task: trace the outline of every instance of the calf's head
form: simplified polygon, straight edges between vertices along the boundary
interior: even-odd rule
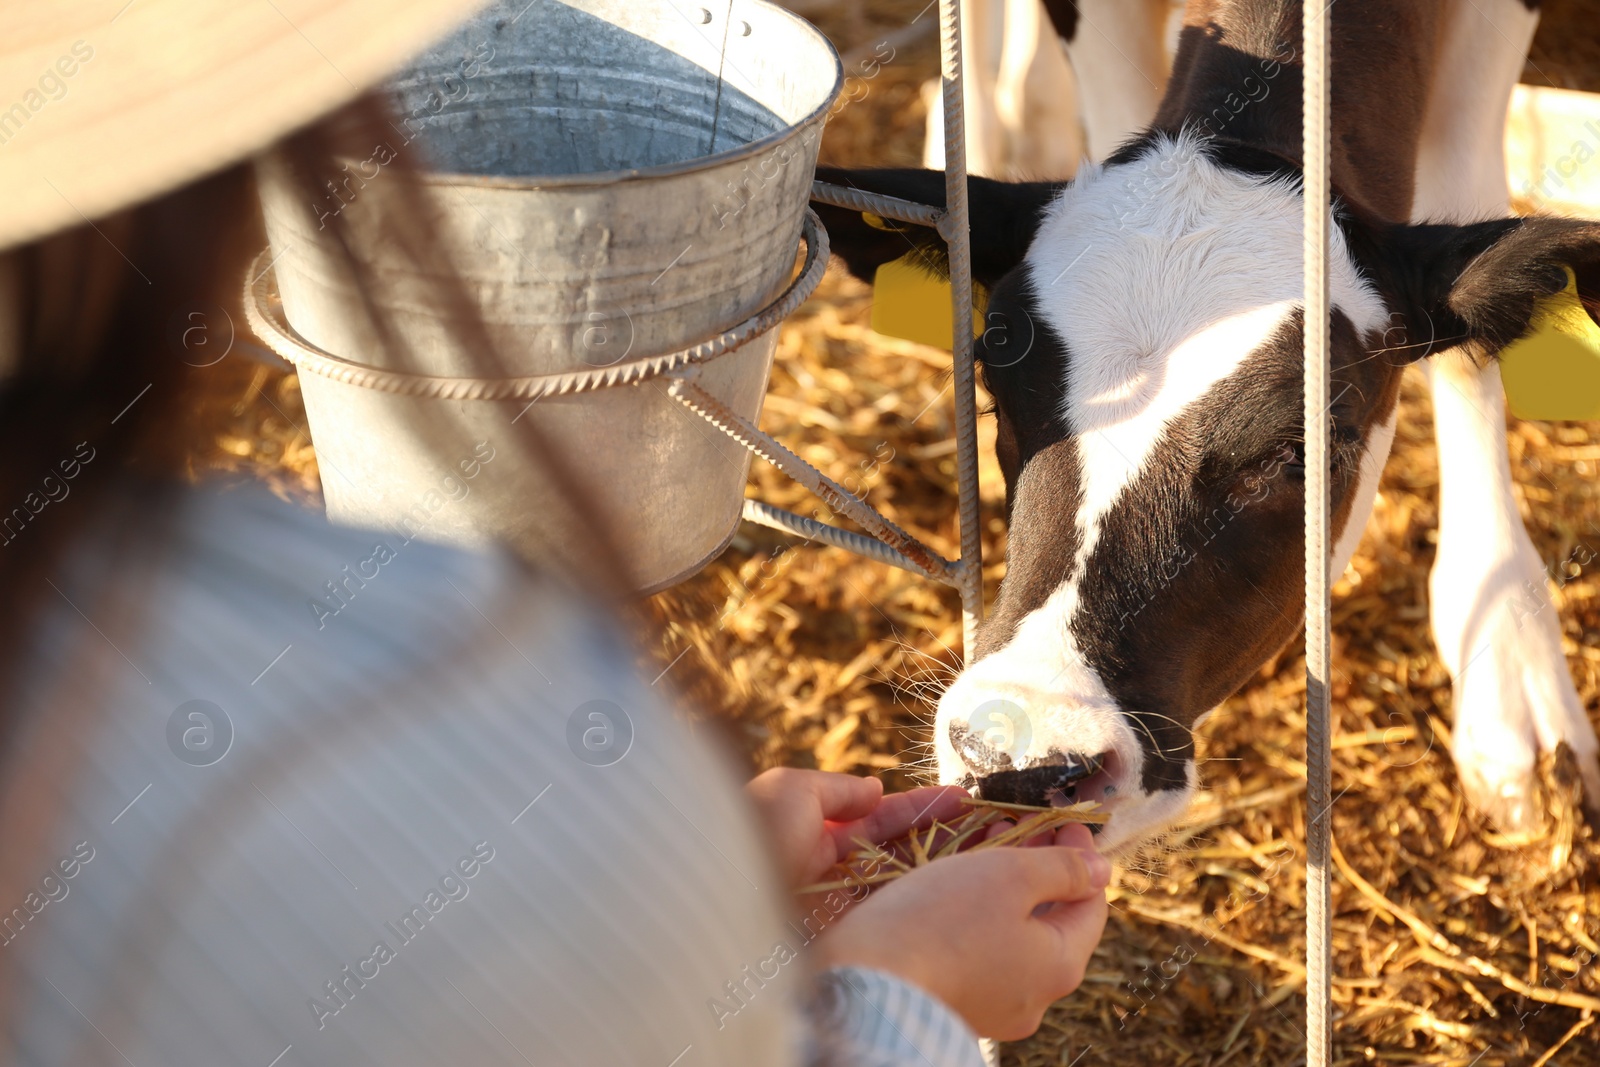
[[[1150,135],[1070,184],[971,183],[975,276],[991,293],[977,349],[997,420],[997,453],[1006,480],[1009,520],[1008,572],[965,668],[940,699],[934,736],[939,776],[995,799],[1040,804],[1094,800],[1112,812],[1101,846],[1117,852],[1146,842],[1180,814],[1197,786],[1192,728],[1295,635],[1303,621],[1302,198],[1298,172],[1280,160],[1183,136]],[[1333,309],[1331,391],[1333,567],[1343,569],[1366,520],[1392,437],[1400,373],[1408,362],[1463,342],[1483,358],[1524,333],[1536,299],[1563,287],[1563,263],[1578,270],[1581,292],[1593,292],[1600,255],[1600,226],[1550,219],[1433,226],[1381,225],[1334,210],[1330,282]],[[937,270],[943,248],[928,230],[894,227],[842,209],[822,209],[837,253],[858,276],[914,250]],[[824,170],[822,180],[942,205],[943,175],[925,171]]]

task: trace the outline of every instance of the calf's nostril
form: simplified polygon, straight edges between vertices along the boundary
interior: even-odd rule
[[[1022,769],[1007,769],[980,776],[977,781],[978,796],[987,800],[1044,807],[1056,804],[1070,804],[1082,800],[1099,800],[1103,797],[1078,796],[1077,784],[1100,772],[1105,757],[1053,752],[1043,761]]]
[[[948,731],[951,744],[963,762],[977,775],[1010,770],[1014,764],[1008,753],[989,744],[965,723],[957,720],[950,723]]]

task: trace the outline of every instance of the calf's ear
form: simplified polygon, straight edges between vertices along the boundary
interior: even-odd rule
[[[1020,263],[1036,232],[1045,209],[1067,182],[1008,183],[972,176],[968,185],[973,274],[976,281],[990,288]],[[813,202],[814,207],[828,231],[832,252],[858,277],[871,283],[878,266],[913,253],[930,274],[948,276],[948,252],[944,241],[932,227],[884,219],[869,213]],[[945,176],[942,171],[915,169],[847,169],[819,166],[815,177],[826,183],[894,197],[943,209],[945,205]]]
[[[1532,216],[1462,225],[1405,225],[1388,232],[1384,257],[1390,286],[1407,320],[1412,342],[1409,355],[1420,357],[1461,342],[1473,342],[1484,355],[1493,355],[1528,332],[1537,301],[1567,287],[1566,267],[1576,275],[1579,297],[1592,319],[1600,312],[1600,222]]]

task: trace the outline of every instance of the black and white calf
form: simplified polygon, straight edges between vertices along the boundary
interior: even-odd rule
[[[1296,634],[1303,621],[1300,90],[1298,0],[1191,0],[1166,94],[1152,125],[1071,183],[972,182],[975,275],[992,293],[979,354],[995,405],[1010,519],[1009,571],[966,667],[939,701],[935,739],[940,780],[978,785],[985,794],[1040,803],[1076,797],[1105,801],[1113,814],[1102,841],[1116,851],[1146,842],[1181,813],[1197,785],[1191,729]],[[1547,580],[1512,499],[1499,374],[1487,358],[1525,331],[1536,299],[1561,288],[1570,265],[1592,315],[1600,305],[1600,224],[1554,219],[1509,220],[1501,140],[1508,99],[1538,18],[1533,0],[1342,0],[1333,8],[1333,308],[1334,575],[1345,567],[1365,526],[1394,433],[1401,372],[1416,363],[1431,377],[1442,481],[1438,556],[1432,578],[1433,634],[1455,681],[1454,757],[1471,800],[1506,824],[1528,821],[1537,757],[1565,743],[1577,757],[1591,803],[1600,796],[1596,738],[1569,676],[1552,612],[1531,616],[1521,607],[1525,583]],[[849,211],[826,211],[835,251],[862,277],[915,244],[937,257],[936,240],[917,228],[887,232]],[[927,171],[824,171],[823,180],[942,204],[943,175]],[[1249,82],[1266,75],[1274,91],[1236,107]]]

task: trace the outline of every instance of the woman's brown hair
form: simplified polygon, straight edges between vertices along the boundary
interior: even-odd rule
[[[0,383],[0,598],[0,694],[13,692],[29,622],[54,593],[49,576],[84,525],[93,521],[98,500],[109,487],[127,480],[130,465],[146,468],[140,489],[158,498],[172,489],[161,443],[186,416],[185,400],[204,380],[193,356],[194,331],[244,329],[241,295],[250,256],[265,244],[249,165],[240,165],[113,217],[96,220],[0,256],[0,293],[9,270],[13,301],[0,300],[0,329],[14,322],[12,370]],[[428,226],[418,174],[424,162],[403,153],[383,171],[399,210],[385,220],[388,240],[439,279],[437,310],[480,378],[511,375],[463,286],[449,268],[447,252]],[[379,97],[368,97],[282,141],[272,149],[311,204],[345,173],[340,161],[364,156],[389,134],[389,108]],[[627,569],[608,536],[608,525],[531,418],[520,421],[518,441],[588,531],[577,568],[580,586],[611,601],[627,593]],[[373,296],[378,283],[336,214],[328,227],[346,259],[392,366],[415,367],[402,334],[387,325]]]

